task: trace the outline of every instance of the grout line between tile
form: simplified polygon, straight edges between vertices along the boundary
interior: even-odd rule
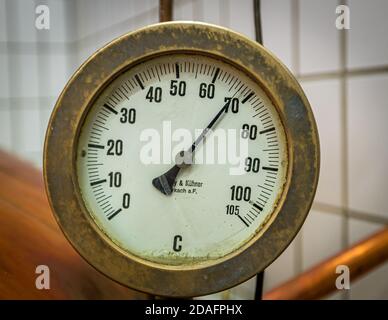
[[[332,71],[313,73],[302,74],[297,77],[299,81],[305,81],[303,82],[312,81],[326,80],[333,79],[343,77],[348,77],[346,78],[352,77],[367,76],[383,74],[388,74],[388,65],[382,65],[378,66],[363,68],[359,68],[349,69],[345,68],[342,70],[336,71]]]
[[[203,2],[198,0],[193,0],[193,20],[196,21],[203,21],[203,15],[204,9]]]
[[[221,3],[221,1],[219,2],[220,18],[220,23],[221,25],[226,27],[230,27],[230,1],[228,0],[226,0]]]
[[[347,217],[367,222],[388,225],[388,219],[368,212],[364,212],[348,208],[347,210],[342,207],[320,202],[314,202],[312,208],[313,210],[317,210],[323,213],[334,214],[339,215],[343,215],[345,211],[347,212]]]
[[[341,190],[342,215],[341,228],[342,230],[341,235],[342,249],[349,247],[349,210],[348,212],[349,205],[348,170],[348,132],[347,128],[348,114],[347,87],[347,76],[346,72],[347,64],[347,29],[337,31],[340,33],[339,40],[340,42],[339,47],[339,51],[341,70],[340,87],[341,85],[340,94],[340,102],[341,108],[340,117],[341,129],[340,133],[342,157],[341,162],[341,181],[342,179]],[[343,294],[343,299],[349,300],[350,296],[346,290]],[[347,5],[347,0],[338,0],[338,5]]]
[[[19,57],[7,55],[8,83],[8,96],[12,96],[16,93],[20,91],[19,88],[20,81],[17,81],[16,77],[20,76],[20,63],[14,63]],[[6,12],[12,13],[5,16],[5,31],[7,39],[11,38],[11,33],[17,34],[19,31],[18,15],[13,13],[17,12],[15,2],[5,2],[5,8]],[[18,121],[18,118],[15,111],[17,104],[9,105],[10,121],[13,125],[11,126],[10,149],[13,152],[17,152],[16,146],[20,145],[20,137],[19,133],[16,129]],[[11,20],[15,27],[11,29]],[[9,47],[7,43],[7,50]]]
[[[292,63],[293,73],[298,76],[300,72],[300,4],[299,0],[292,0],[291,11],[291,28],[292,46],[291,50],[292,58]],[[299,232],[294,241],[295,245],[294,256],[294,271],[295,275],[301,273],[303,270],[303,227]]]

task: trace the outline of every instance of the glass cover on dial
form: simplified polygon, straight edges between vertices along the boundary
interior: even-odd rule
[[[285,186],[288,164],[286,134],[277,110],[262,88],[245,73],[227,62],[198,54],[170,54],[149,59],[124,72],[107,86],[92,105],[81,128],[77,151],[77,166],[78,182],[85,205],[92,218],[105,235],[124,251],[143,259],[165,265],[191,266],[204,261],[216,261],[238,250],[271,222]],[[176,165],[180,151],[187,151],[202,132],[204,137],[198,142],[193,153],[186,152],[193,161],[179,167],[175,180],[170,185],[172,194],[165,194],[153,185],[153,179],[161,177],[160,183],[168,189],[169,185],[167,177],[163,175]],[[203,132],[211,122],[211,130]]]

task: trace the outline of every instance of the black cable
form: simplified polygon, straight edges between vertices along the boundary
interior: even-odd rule
[[[255,29],[256,41],[261,44],[263,44],[262,34],[261,17],[260,0],[253,0],[254,8],[254,15]]]
[[[256,283],[255,294],[254,299],[257,300],[262,300],[263,291],[264,275],[264,269],[263,271],[257,274],[256,279]]]

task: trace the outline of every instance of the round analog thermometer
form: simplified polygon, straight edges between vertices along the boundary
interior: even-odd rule
[[[202,295],[226,289],[250,278],[270,264],[289,244],[301,226],[309,210],[316,188],[319,164],[318,136],[310,107],[298,83],[281,63],[263,47],[229,30],[205,24],[177,22],[153,25],[118,38],[94,54],[75,74],[62,92],[51,118],[46,138],[44,169],[49,199],[58,222],[69,240],[85,259],[108,276],[132,288],[158,295],[181,297]]]

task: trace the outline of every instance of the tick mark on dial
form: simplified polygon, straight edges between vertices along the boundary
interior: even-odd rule
[[[88,144],[88,147],[93,148],[100,149],[104,149],[104,146],[102,145],[92,144]]]
[[[264,134],[270,132],[275,131],[275,127],[271,127],[271,128],[266,129],[259,132],[259,134]]]
[[[214,84],[219,74],[220,70],[220,68],[217,68],[212,79],[212,83]]]
[[[108,180],[104,179],[101,179],[101,180],[94,181],[89,184],[92,186],[94,186],[99,184],[104,183]]]
[[[254,202],[253,207],[254,207],[260,211],[261,211],[264,209],[258,205],[255,203]]]
[[[240,102],[243,104],[247,102],[254,94],[255,93],[251,92]]]
[[[236,216],[247,226],[245,227],[249,227],[249,224],[244,220],[246,219],[244,219],[239,215]]]
[[[115,114],[118,114],[118,112],[113,108],[107,104],[106,103],[102,106],[104,107],[111,112]]]
[[[108,218],[108,220],[114,219],[113,218],[122,211],[121,207],[120,209],[117,210],[106,218]]]
[[[142,90],[144,90],[145,87],[144,86],[138,75],[136,73],[135,78]]]
[[[179,79],[180,78],[179,65],[178,63],[175,64],[176,78]]]
[[[262,167],[263,170],[271,171],[276,172],[278,171],[278,168],[266,167]]]

